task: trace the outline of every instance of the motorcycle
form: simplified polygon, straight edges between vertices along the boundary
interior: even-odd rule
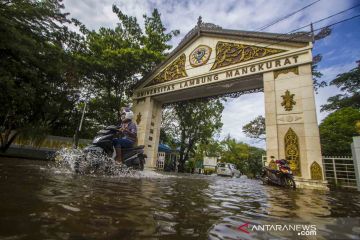
[[[137,170],[143,171],[146,157],[144,153],[144,146],[142,145],[131,148],[122,148],[122,153],[123,165],[116,165],[115,160],[116,153],[113,144],[113,139],[123,136],[116,126],[109,126],[104,129],[100,130],[94,138],[91,145],[84,148],[82,157],[78,158],[74,165],[75,172],[80,173],[89,172],[101,172],[110,173],[110,171],[114,169],[114,166],[119,166],[120,168],[124,166]]]
[[[270,169],[269,167],[264,167],[261,176],[261,178],[264,184],[271,184],[284,187],[291,188],[295,189],[296,187],[292,172],[288,164],[288,161],[287,161],[283,159],[281,160],[276,160],[275,163],[279,166],[279,170]]]

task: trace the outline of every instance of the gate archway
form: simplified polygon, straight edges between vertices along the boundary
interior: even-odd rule
[[[290,128],[296,139],[296,146],[298,153],[296,161],[300,175],[296,178],[298,185],[311,186],[319,188],[325,188],[324,181],[317,179],[312,181],[310,170],[312,164],[316,162],[319,166],[323,166],[320,146],[319,133],[316,114],[311,65],[312,61],[312,44],[310,35],[298,34],[276,34],[223,29],[213,24],[201,23],[191,30],[180,43],[169,55],[164,62],[157,66],[154,71],[140,81],[135,88],[133,97],[134,105],[134,112],[138,126],[138,140],[140,145],[145,145],[145,151],[148,157],[146,167],[156,167],[157,151],[159,141],[162,105],[167,103],[243,91],[252,91],[263,90],[265,102],[266,142],[267,158],[270,162],[270,156],[280,159],[288,156],[286,142],[287,133]]]

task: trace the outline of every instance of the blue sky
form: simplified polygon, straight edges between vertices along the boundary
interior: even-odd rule
[[[142,0],[64,0],[66,11],[70,12],[71,16],[78,19],[91,29],[97,29],[102,26],[107,27],[115,27],[118,18],[112,12],[112,4],[116,4],[125,14],[137,17],[139,23],[143,24],[142,14],[151,14],[152,8],[158,8],[162,16],[162,20],[168,30],[180,29],[181,34],[170,42],[175,47],[180,41],[196,24],[198,16],[201,15],[204,22],[210,22],[228,29],[255,30],[273,21],[299,9],[315,1],[316,0],[304,0],[300,1],[290,0],[224,0],[220,1],[208,0],[177,1],[173,0],[152,0],[148,1]],[[360,17],[334,26],[332,34],[328,37],[315,43],[313,51],[314,56],[319,53],[323,55],[323,59],[319,65],[319,69],[324,75],[322,80],[328,82],[338,74],[350,70],[356,66],[355,61],[360,60]],[[224,124],[220,137],[221,138],[229,134],[239,140],[257,145],[265,148],[265,142],[256,142],[245,137],[241,130],[242,126],[259,115],[264,115],[264,102],[263,93],[243,95],[236,99],[230,99],[225,105],[222,120]],[[351,7],[360,3],[356,0],[320,0],[310,7],[281,22],[267,29],[268,32],[286,33],[292,30]],[[317,113],[319,123],[329,113],[319,112],[320,106],[326,102],[327,98],[340,92],[334,87],[327,87],[319,90],[316,96]],[[360,14],[360,6],[352,10],[340,15],[317,24],[313,27],[316,29],[349,17]]]

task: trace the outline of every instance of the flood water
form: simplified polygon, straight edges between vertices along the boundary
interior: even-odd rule
[[[360,239],[360,193],[350,191],[324,192],[312,190],[289,190],[263,185],[257,180],[228,178],[213,176],[187,175],[166,175],[148,172],[135,177],[78,175],[53,167],[54,163],[13,159],[0,159],[0,239],[207,239]],[[316,226],[316,235],[303,237],[297,231],[266,231],[250,230],[251,226],[258,225],[276,225],[299,224]],[[248,224],[247,233],[238,228],[244,224]]]

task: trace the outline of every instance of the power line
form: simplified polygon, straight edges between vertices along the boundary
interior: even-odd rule
[[[260,31],[265,29],[276,24],[277,23],[278,23],[294,15],[299,12],[300,12],[309,7],[315,4],[320,1],[322,0],[318,0],[314,2],[310,4],[309,4],[304,7],[289,14],[281,18],[276,20],[271,23],[257,29],[257,31]]]
[[[360,4],[358,4],[352,7],[336,13],[327,17],[321,19],[314,22],[312,23],[314,24],[318,23],[333,17],[341,14],[348,11],[360,6]],[[308,24],[308,25],[303,26],[299,28],[293,30],[288,33],[292,33],[294,32],[305,28],[310,26],[312,24]]]
[[[345,19],[342,20],[325,26],[320,28],[315,29],[314,31],[316,31],[331,27],[344,22],[354,19],[358,17],[360,17],[360,13],[359,15],[356,15],[352,17]],[[269,46],[271,46],[284,41],[290,40],[307,35],[308,34],[310,33],[308,32],[304,32],[304,33],[296,35],[290,38],[284,39],[274,43],[264,46],[265,48]],[[256,46],[255,44],[254,46]]]

